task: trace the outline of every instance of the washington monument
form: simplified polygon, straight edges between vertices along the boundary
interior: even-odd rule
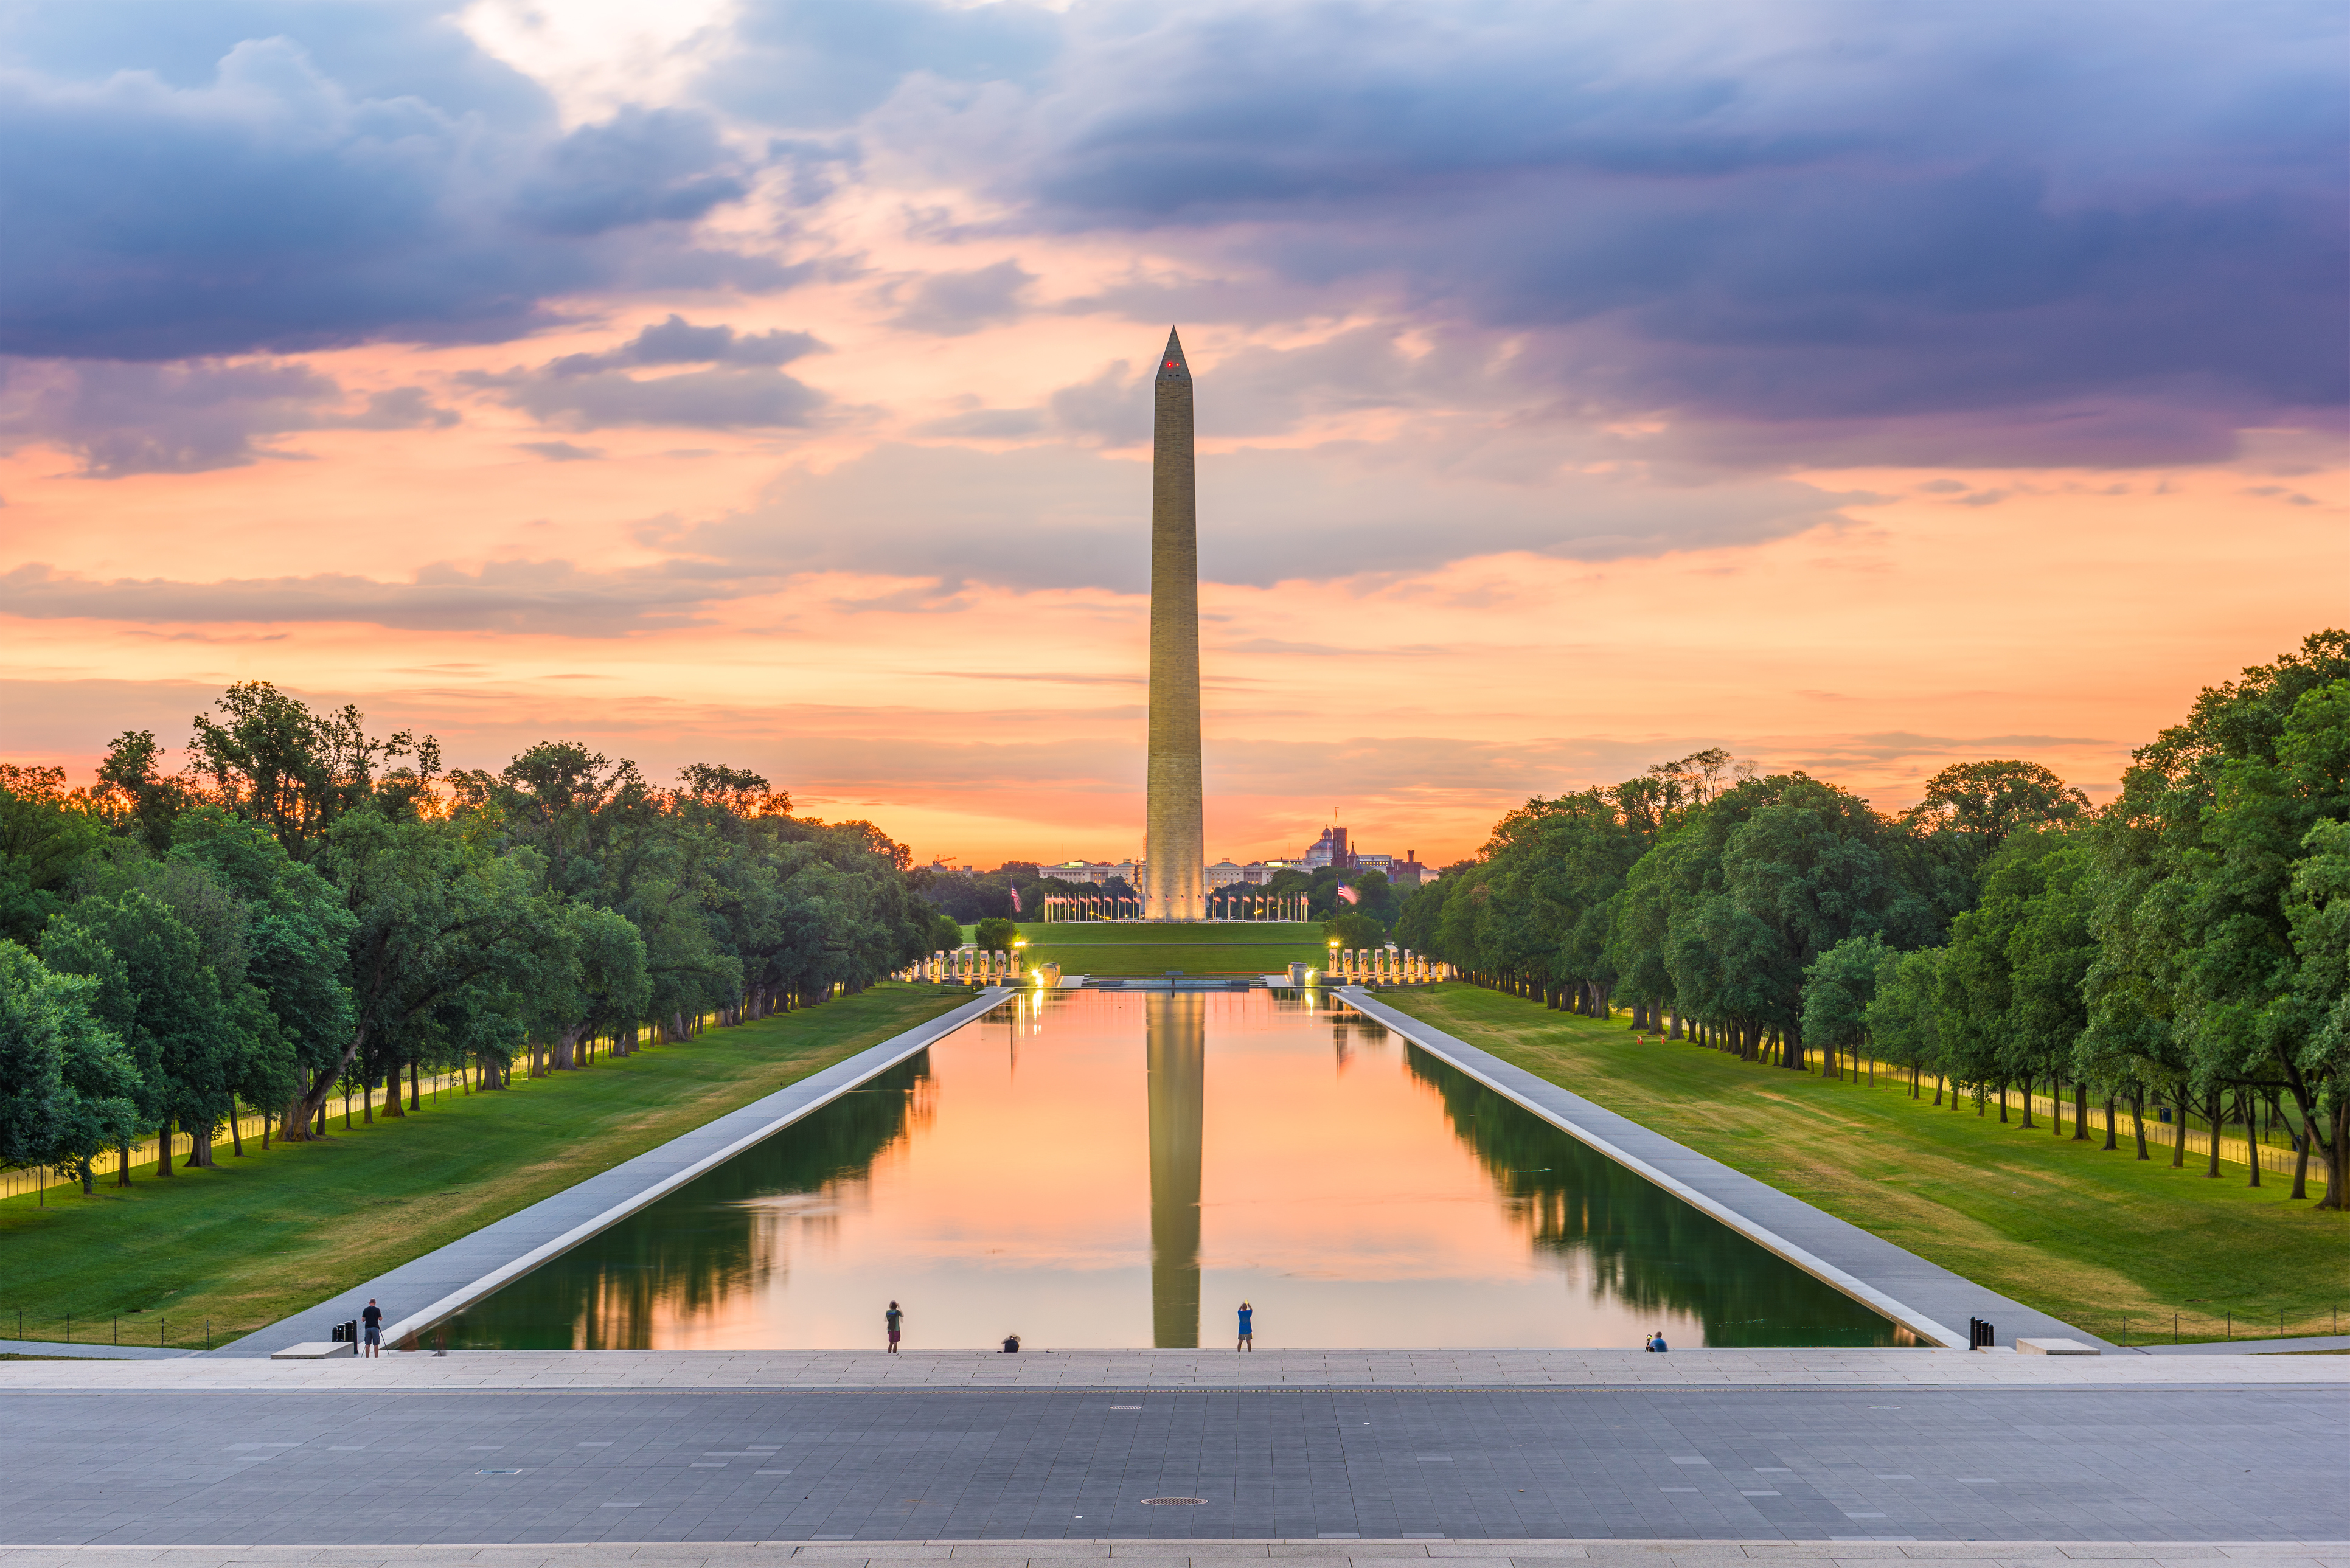
[[[1198,626],[1196,493],[1194,476],[1192,384],[1178,337],[1172,328],[1155,381],[1149,685],[1147,775],[1145,893],[1147,918],[1156,920],[1199,920],[1204,914],[1204,846]]]

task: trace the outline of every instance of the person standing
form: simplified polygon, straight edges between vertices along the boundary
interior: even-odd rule
[[[898,1303],[893,1300],[889,1303],[885,1314],[887,1335],[887,1354],[899,1354],[903,1314]]]
[[[1253,1353],[1253,1306],[1245,1301],[1238,1308],[1238,1341],[1235,1351],[1245,1350]]]
[[[363,1325],[363,1341],[362,1355],[375,1356],[380,1355],[382,1313],[375,1298],[370,1298],[361,1315]]]

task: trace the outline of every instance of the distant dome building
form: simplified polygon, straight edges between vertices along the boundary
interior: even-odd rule
[[[1303,864],[1309,868],[1333,867],[1342,870],[1354,868],[1355,859],[1349,848],[1349,830],[1344,826],[1325,826],[1321,836],[1303,857]]]

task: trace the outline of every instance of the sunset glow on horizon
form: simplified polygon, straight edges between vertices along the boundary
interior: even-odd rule
[[[1612,782],[1704,746],[1834,780],[1893,811],[1949,762],[2024,756],[2107,800],[2130,753],[2211,686],[2345,618],[2350,457],[2343,429],[2340,18],[2310,8],[2293,27],[2219,5],[1908,13],[1806,3],[1731,17],[1700,7],[1261,8],[886,5],[850,17],[782,0],[685,6],[246,3],[182,12],[142,3],[0,13],[0,90],[23,149],[2,197],[18,215],[0,317],[1,760],[90,773],[118,732],[150,728],[175,749],[226,683],[255,680],[441,738],[451,766],[494,768],[540,739],[577,739],[666,781],[694,761],[757,769],[814,816],[870,819],[927,862],[1127,857],[1140,848],[1150,377],[1172,321],[1197,383],[1208,856],[1297,855],[1333,820],[1366,848],[1453,861],[1520,800]]]

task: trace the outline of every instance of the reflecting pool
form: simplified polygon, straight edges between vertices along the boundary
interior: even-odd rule
[[[1253,1303],[1258,1346],[1636,1346],[1659,1328],[1676,1347],[1905,1343],[1896,1326],[1339,1003],[1280,992],[1025,994],[477,1304],[451,1324],[450,1344],[470,1347],[879,1347],[885,1306],[902,1303],[908,1348],[992,1347],[1016,1332],[1030,1350],[1231,1345],[1239,1303]]]

